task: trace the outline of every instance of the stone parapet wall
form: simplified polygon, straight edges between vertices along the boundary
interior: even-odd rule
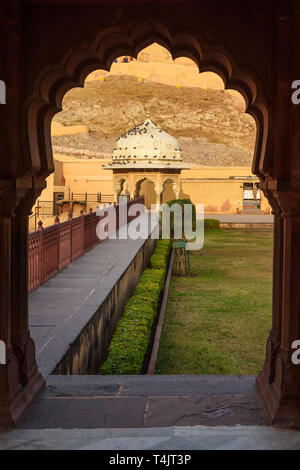
[[[143,270],[148,264],[155,247],[156,239],[148,238],[143,244],[124,272],[107,295],[104,301],[95,309],[95,313],[72,344],[53,372],[53,374],[60,374],[64,375],[77,374],[97,374],[106,358],[109,344],[118,321],[121,317],[127,300],[133,293]]]

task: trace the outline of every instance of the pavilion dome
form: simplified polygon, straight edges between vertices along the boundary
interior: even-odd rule
[[[172,136],[163,130],[156,124],[147,118],[143,123],[134,127],[119,137],[116,141],[111,164],[108,166],[111,168],[124,167],[155,167],[160,168],[165,166],[168,168],[182,168],[179,145],[177,140]]]

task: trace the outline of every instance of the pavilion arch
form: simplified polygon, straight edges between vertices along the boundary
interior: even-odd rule
[[[159,189],[157,185],[157,181],[153,177],[146,175],[148,176],[142,177],[138,177],[134,183],[134,187],[133,194],[138,198],[141,194],[142,185],[147,185],[149,190],[144,193],[144,200],[145,206],[149,209],[151,208],[151,204],[153,204],[157,203],[158,193],[160,196],[160,192]]]
[[[161,196],[162,202],[165,202],[164,197],[164,192],[168,189],[167,186],[167,185],[171,185],[172,187],[172,191],[175,197],[170,198],[173,199],[179,199],[180,191],[180,178],[176,178],[178,179],[176,180],[172,177],[166,177],[168,178],[164,178],[162,182],[162,194]],[[166,201],[168,198],[167,196],[167,198]]]
[[[143,182],[146,181],[150,182],[154,184],[156,183],[154,178],[150,176],[146,175],[148,176],[137,177],[135,181],[135,189],[136,191],[141,188],[140,187]]]
[[[120,195],[121,195],[123,191],[127,191],[128,181],[126,177],[121,177],[119,178],[118,178],[114,185],[114,200],[117,204]]]
[[[141,185],[146,181],[155,184],[154,180],[146,176],[140,178],[135,181],[135,194],[137,197],[140,195]]]

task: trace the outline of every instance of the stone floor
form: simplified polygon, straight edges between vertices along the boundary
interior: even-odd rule
[[[0,450],[111,450],[170,450],[174,451],[209,450],[300,450],[300,432],[296,431],[259,426],[220,426],[216,427],[200,426],[192,427],[171,427],[140,429],[72,429],[14,430],[0,434]]]
[[[199,375],[187,376],[174,375],[104,376],[63,376],[55,375],[47,377],[47,386],[26,415],[19,427],[23,429],[44,429],[48,428],[67,429],[77,428],[86,429],[109,428],[141,428],[206,425],[212,426],[255,425],[269,425],[260,399],[256,392],[254,376],[203,376]]]
[[[255,378],[251,376],[238,377],[234,376],[48,376],[47,386],[17,429],[0,433],[0,449],[25,449],[40,450],[44,449],[111,450],[245,450],[263,449],[268,450],[300,449],[300,431],[269,427],[260,399],[255,392]]]

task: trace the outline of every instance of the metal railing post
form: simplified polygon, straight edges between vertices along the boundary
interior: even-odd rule
[[[58,216],[56,216],[55,221],[55,223],[57,227],[57,270],[59,273],[60,269],[60,248],[61,244],[60,233],[60,220]]]
[[[84,211],[82,210],[80,211],[81,221],[81,251],[83,255],[85,251],[85,245],[84,238],[85,240],[84,233]]]
[[[70,260],[72,263],[73,259],[73,243],[72,236],[73,238],[72,221],[73,223],[72,219],[73,215],[71,211],[69,211],[68,216],[69,227],[70,239]]]
[[[44,272],[44,240],[43,227],[43,223],[41,220],[38,222],[39,240],[39,264],[38,269],[39,285],[43,284]]]

